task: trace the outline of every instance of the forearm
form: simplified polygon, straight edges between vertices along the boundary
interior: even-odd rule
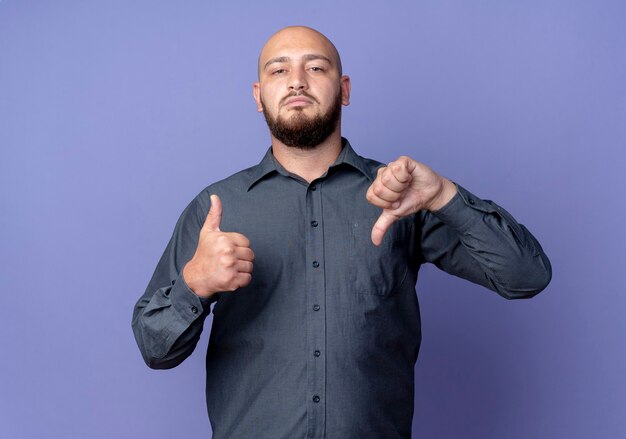
[[[508,299],[531,297],[545,288],[551,279],[551,264],[538,242],[526,228],[518,223],[509,213],[494,203],[477,198],[460,186],[457,194],[450,202],[434,213],[425,213],[422,234],[426,259],[448,272],[488,287]]]
[[[201,335],[204,320],[210,311],[210,304],[218,298],[202,299],[190,290],[183,277],[182,272],[184,266],[192,257],[196,246],[204,210],[197,196],[182,213],[177,223],[172,236],[162,256],[144,293],[137,302],[133,312],[132,327],[138,346],[147,365],[152,368],[162,369],[175,367],[192,353]]]
[[[159,369],[165,369],[177,366],[193,352],[201,334],[204,321],[210,310],[210,300],[202,300],[191,291],[185,284],[183,277],[179,276],[172,284],[156,289],[152,295],[149,290],[140,298],[135,307],[133,315],[132,327],[138,346],[147,365],[152,368]]]

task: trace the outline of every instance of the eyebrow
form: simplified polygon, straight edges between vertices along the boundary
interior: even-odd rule
[[[306,61],[315,60],[325,60],[328,64],[333,65],[333,64],[329,58],[323,55],[317,54],[307,54],[302,56],[302,59]],[[271,59],[266,62],[264,66],[264,71],[270,64],[277,63],[282,63],[287,62],[291,60],[291,58],[286,56],[282,56],[280,57],[276,57]]]

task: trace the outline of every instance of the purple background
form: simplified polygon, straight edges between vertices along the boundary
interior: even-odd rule
[[[562,0],[484,1],[313,2],[35,1],[0,0],[0,273],[3,290],[0,308],[0,438],[209,438],[211,433],[204,402],[204,358],[209,325],[195,353],[174,371],[152,371],[143,364],[130,329],[132,307],[143,291],[183,207],[206,185],[261,160],[270,138],[251,97],[258,52],[269,34],[287,24],[308,24],[324,32],[337,44],[353,83],[352,105],[344,110],[344,132],[360,154],[387,161],[406,153],[464,185],[481,197],[499,201],[537,236],[553,263],[554,279],[546,291],[530,301],[508,302],[492,293],[427,267],[418,282],[424,339],[416,370],[415,436],[423,438],[626,438],[626,329],[624,193],[626,186],[626,7],[623,1]]]

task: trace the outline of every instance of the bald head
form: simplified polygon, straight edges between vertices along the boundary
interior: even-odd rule
[[[350,88],[350,77],[341,73],[341,61],[337,50],[331,41],[318,31],[304,26],[292,26],[280,30],[270,37],[261,50],[258,61],[259,77],[253,85],[253,95],[259,112],[263,112],[272,136],[272,146],[280,145],[284,147],[313,148],[327,141],[336,146],[341,146],[341,107],[349,104]]]
[[[289,57],[289,51],[293,49],[312,48],[312,53],[308,54],[313,57],[318,56],[326,59],[337,69],[340,77],[342,74],[342,68],[340,56],[335,46],[326,36],[314,29],[304,26],[290,26],[280,30],[271,36],[262,48],[258,61],[258,71],[260,77],[260,72],[273,62],[279,60],[283,60]]]

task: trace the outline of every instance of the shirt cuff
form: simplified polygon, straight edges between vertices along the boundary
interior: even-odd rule
[[[185,320],[190,323],[210,309],[210,304],[218,299],[212,297],[206,298],[202,298],[193,292],[186,283],[181,272],[175,281],[170,292],[170,297],[171,303],[181,317]]]
[[[495,207],[488,201],[480,199],[461,186],[455,183],[457,187],[457,193],[448,203],[438,210],[431,213],[447,225],[457,230],[462,233],[468,230],[474,222],[479,220],[483,217],[485,213],[492,213],[496,211]]]

